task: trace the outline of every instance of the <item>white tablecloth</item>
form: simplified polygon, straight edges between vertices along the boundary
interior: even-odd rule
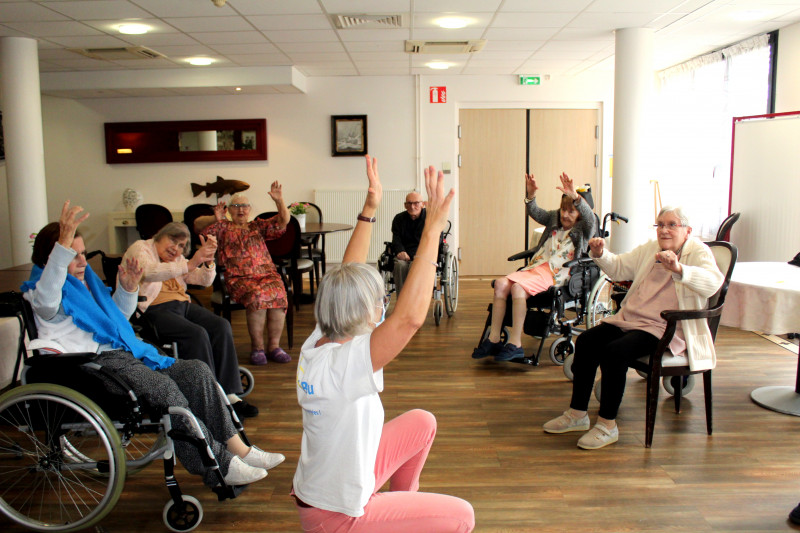
[[[800,332],[800,268],[784,262],[742,262],[735,265],[721,318],[721,325],[773,334],[782,334]]]

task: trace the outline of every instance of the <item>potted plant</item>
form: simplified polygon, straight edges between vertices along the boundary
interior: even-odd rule
[[[290,213],[297,218],[299,224],[301,229],[305,229],[306,214],[310,204],[299,202],[295,202],[289,205],[289,209]]]

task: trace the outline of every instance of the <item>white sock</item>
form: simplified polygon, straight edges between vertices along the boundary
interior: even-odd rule
[[[235,394],[227,394],[227,397],[230,403],[234,404],[239,402],[243,400],[237,395]]]

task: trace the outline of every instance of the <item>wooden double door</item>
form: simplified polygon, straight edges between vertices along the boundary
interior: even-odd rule
[[[537,203],[546,210],[557,209],[562,193],[555,188],[561,184],[558,177],[563,171],[575,180],[576,185],[590,184],[596,207],[600,205],[600,168],[599,109],[462,109],[460,113],[461,136],[459,150],[461,157],[459,176],[459,239],[461,251],[460,275],[493,277],[506,274],[516,269],[522,263],[508,263],[507,257],[523,250],[533,236],[526,239],[525,182],[525,171],[534,173],[538,186]],[[529,232],[540,226],[530,219]]]

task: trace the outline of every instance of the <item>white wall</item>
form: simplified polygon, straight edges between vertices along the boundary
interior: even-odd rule
[[[800,63],[800,24],[795,24],[790,26],[780,29],[778,39],[778,60],[776,82],[777,87],[775,112],[788,112],[800,110],[800,68],[797,67]]]
[[[64,200],[68,198],[79,203],[93,215],[83,226],[88,248],[108,248],[106,213],[123,210],[121,198],[124,188],[132,187],[141,193],[145,202],[158,203],[179,211],[191,203],[215,200],[215,196],[192,198],[189,184],[213,181],[218,176],[246,181],[252,187],[248,190],[255,214],[275,208],[267,194],[271,181],[278,180],[282,183],[285,201],[312,200],[314,188],[366,189],[365,162],[361,157],[330,157],[330,115],[368,114],[368,146],[370,153],[378,156],[380,173],[386,189],[401,189],[414,187],[414,127],[412,79],[408,77],[352,78],[313,78],[309,80],[308,94],[72,100],[44,97],[43,105],[48,208],[51,219],[55,219]],[[267,162],[105,164],[103,122],[232,118],[256,118],[267,117],[268,141],[268,158]]]

